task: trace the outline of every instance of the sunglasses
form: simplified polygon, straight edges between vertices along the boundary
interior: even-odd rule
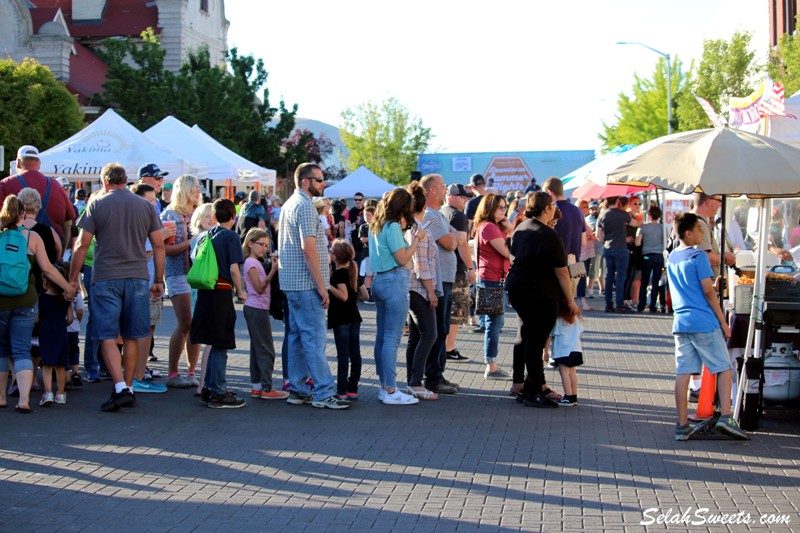
[[[363,200],[363,198],[356,198],[355,197],[354,202],[362,202]]]
[[[324,178],[308,177],[309,178],[304,178],[306,179],[317,182],[317,183],[321,183],[325,182],[325,180]]]

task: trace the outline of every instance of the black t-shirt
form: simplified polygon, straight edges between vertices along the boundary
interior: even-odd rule
[[[562,240],[557,232],[535,219],[529,219],[522,222],[512,234],[510,247],[511,265],[506,281],[506,287],[509,292],[520,291],[529,294],[535,294],[539,297],[558,300],[563,299],[563,293],[554,269],[567,266],[566,254]]]
[[[55,239],[53,236],[51,227],[41,223],[36,223],[30,230],[39,235],[43,242],[48,259],[51,264],[55,264],[58,260]],[[32,270],[34,276],[37,294],[43,292],[42,271],[38,265],[34,260]]]
[[[335,270],[331,276],[330,281],[330,286],[336,286],[343,283],[347,288],[348,300],[344,302],[332,294],[329,295],[328,324],[328,329],[356,322],[360,323],[362,320],[357,307],[357,293],[352,288],[348,271],[346,268],[340,268]]]
[[[364,246],[358,238],[360,228],[363,224],[363,209],[353,207],[348,212],[348,218],[353,228],[351,235],[352,244],[356,253],[356,254],[363,253]]]
[[[451,205],[444,205],[440,210],[452,227],[458,231],[468,233],[469,229],[469,223],[466,215]],[[456,249],[457,268],[457,272],[462,274],[466,272],[468,267],[463,261],[460,253]]]
[[[475,214],[476,216],[477,209],[484,195],[480,195],[473,198],[468,201],[465,208],[465,214],[468,220],[474,220]]]
[[[354,248],[357,240],[362,247],[362,257],[364,258],[369,257],[369,248],[368,243],[364,244],[361,240],[361,238],[369,238],[369,224],[362,224],[358,229],[356,238],[354,238]]]

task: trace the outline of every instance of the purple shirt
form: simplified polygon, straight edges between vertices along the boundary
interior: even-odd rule
[[[562,213],[562,217],[557,221],[555,229],[562,239],[566,253],[575,255],[576,260],[579,260],[581,256],[581,234],[586,231],[584,218],[580,208],[572,204],[567,200],[559,200],[555,203]]]

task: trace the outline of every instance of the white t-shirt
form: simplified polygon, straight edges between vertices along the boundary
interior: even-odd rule
[[[80,321],[78,318],[78,310],[84,311],[84,302],[81,291],[78,291],[75,298],[72,302],[73,312],[73,322],[67,326],[67,332],[80,332]]]

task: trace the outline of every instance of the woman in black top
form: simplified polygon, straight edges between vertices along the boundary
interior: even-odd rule
[[[510,303],[518,314],[520,324],[513,351],[513,383],[512,392],[521,394],[526,406],[537,407],[557,407],[556,403],[542,395],[542,383],[543,367],[542,354],[547,339],[555,325],[560,300],[566,298],[572,314],[579,312],[572,297],[565,250],[558,233],[546,225],[553,217],[556,208],[553,198],[546,192],[537,192],[530,197],[525,214],[527,220],[523,221],[512,235],[510,246],[511,264],[506,283]]]

